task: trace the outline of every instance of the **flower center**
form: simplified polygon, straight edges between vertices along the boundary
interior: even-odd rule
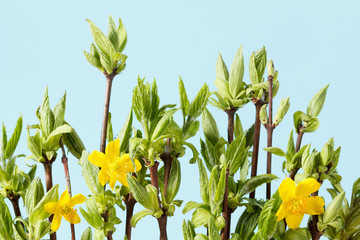
[[[292,215],[297,215],[301,214],[305,212],[305,205],[302,200],[294,200],[288,203],[289,205],[289,209]]]
[[[63,215],[69,214],[71,212],[72,208],[67,206],[68,205],[64,205],[61,210],[62,210]]]

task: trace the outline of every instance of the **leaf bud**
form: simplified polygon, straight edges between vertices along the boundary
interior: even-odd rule
[[[323,146],[321,153],[321,162],[323,166],[327,166],[332,160],[334,155],[334,138],[330,138],[327,143]]]
[[[275,76],[274,64],[272,60],[269,60],[267,64],[267,69],[269,77],[270,76]]]
[[[260,110],[259,117],[261,121],[263,124],[264,125],[268,124],[268,117],[266,109],[267,108],[267,104],[264,104],[261,108]]]
[[[280,124],[280,123],[283,119],[288,110],[290,105],[289,101],[289,97],[285,99],[283,98],[281,99],[279,108],[278,109],[274,119],[274,123],[276,126]]]

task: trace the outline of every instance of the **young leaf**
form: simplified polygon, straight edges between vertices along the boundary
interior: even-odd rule
[[[345,197],[345,192],[343,191],[334,198],[331,203],[327,206],[323,215],[323,223],[327,224],[334,220],[338,215],[339,211],[341,211],[343,203],[343,201]]]
[[[241,43],[241,45],[235,56],[235,57],[231,66],[230,74],[229,79],[229,88],[230,94],[232,98],[236,98],[244,84],[242,80],[243,80],[244,70],[244,62],[242,46],[243,46]]]
[[[131,137],[132,127],[133,116],[132,111],[133,113],[132,108],[131,110],[124,125],[120,131],[118,137],[120,140],[120,152],[124,152],[128,149],[129,145],[129,141]]]
[[[217,167],[213,167],[212,171],[211,172],[210,178],[208,192],[209,190],[209,203],[211,208],[211,212],[214,213],[216,208],[215,197],[217,189],[218,182],[219,180],[219,176]]]
[[[2,238],[3,239],[13,239],[12,234],[13,236],[12,219],[12,218],[9,210],[5,202],[1,196],[0,198],[0,235]]]
[[[119,44],[119,41],[117,28],[115,23],[111,15],[109,15],[108,26],[108,32],[107,36],[110,41],[114,47],[116,50],[116,48]]]
[[[194,164],[198,158],[199,154],[199,153],[194,145],[190,143],[186,142],[184,142],[184,146],[185,145],[190,148],[193,154],[193,156],[189,161],[190,164]]]
[[[279,207],[280,207],[281,201],[278,191],[271,197],[271,199],[270,200],[266,202],[260,215],[259,219],[259,223],[258,227],[261,234],[262,239],[270,239],[274,234],[276,230],[277,225],[277,221],[276,212],[277,212]]]
[[[62,136],[62,140],[65,145],[72,155],[76,157],[76,158],[80,160],[82,153],[82,152],[86,150],[84,145],[80,137],[77,133],[73,127],[73,131],[69,133],[63,133]],[[69,124],[65,122],[65,123],[69,125]]]
[[[170,109],[172,110],[167,111],[157,124],[153,133],[150,141],[153,142],[157,141],[163,134],[166,128],[170,123],[172,119],[172,117],[178,109]]]
[[[267,147],[269,148],[264,148],[265,151],[269,152],[278,156],[285,156],[286,154],[284,151],[279,148],[275,147]]]
[[[117,45],[116,50],[118,52],[123,52],[124,49],[126,45],[127,41],[127,33],[124,24],[123,24],[121,19],[119,17],[118,37],[119,41],[118,43],[118,47]]]
[[[235,138],[236,138],[242,134],[243,134],[243,131],[242,124],[238,115],[239,114],[235,114],[235,118],[234,129]]]
[[[243,163],[244,158],[242,157],[245,152],[246,144],[246,140],[244,135],[242,135],[234,140],[229,146],[226,151],[225,156],[229,164],[230,174],[235,174],[240,167]]]
[[[255,59],[255,53],[252,53],[252,54],[249,61],[249,73],[251,84],[254,85],[260,82],[261,78],[260,81],[258,75],[256,68]]]
[[[199,207],[194,211],[191,221],[195,228],[200,227],[198,226],[203,226],[207,224],[208,224],[209,219],[211,215],[209,206],[208,205],[204,205]]]
[[[190,104],[189,109],[189,113],[188,124],[196,119],[202,112],[205,108],[206,107],[209,94],[209,90],[207,85],[205,83],[204,86],[200,89],[198,93],[194,99]]]
[[[180,185],[181,181],[181,171],[180,164],[177,158],[173,158],[172,162],[171,167],[168,185],[166,197],[166,201],[167,203],[171,203],[176,196],[179,190]]]
[[[155,210],[152,204],[151,203],[150,197],[147,192],[145,188],[135,179],[129,174],[127,176],[128,183],[132,193],[133,193],[135,199],[143,206],[147,209],[151,210]]]
[[[92,232],[90,227],[89,227],[87,228],[86,228],[81,237],[81,240],[92,240]]]
[[[107,127],[106,138],[107,142],[110,142],[114,140],[113,133],[112,121],[111,117],[111,113],[109,111],[108,116]]]
[[[43,186],[40,179],[39,178],[35,178],[30,184],[26,191],[24,204],[25,204],[26,211],[29,216],[32,214],[33,210],[39,202],[40,202],[44,195],[44,191]]]
[[[287,153],[289,156],[291,160],[295,154],[295,147],[293,137],[293,130],[291,130],[288,141],[287,148]]]
[[[189,104],[189,101],[187,96],[183,81],[182,80],[180,76],[179,84],[179,88],[180,102],[183,115],[184,119],[186,118],[184,117],[188,115]]]
[[[249,193],[253,191],[262,184],[269,183],[275,179],[277,179],[277,177],[275,175],[271,174],[264,174],[262,175],[254,176],[246,181],[241,190],[241,195],[244,195]]]
[[[216,192],[214,198],[214,203],[215,209],[223,202],[225,190],[226,184],[226,167],[224,166],[221,172],[220,177],[218,185],[217,183]]]
[[[190,202],[187,202],[183,209],[183,214],[185,214],[189,211],[190,211],[195,208],[197,208],[204,205],[203,203],[199,203],[192,201],[188,201]]]
[[[330,85],[327,85],[320,90],[320,91],[315,94],[309,103],[309,104],[307,108],[307,115],[310,117],[317,117],[321,111],[324,103],[325,101],[327,90],[329,86]]]
[[[6,145],[4,157],[6,159],[11,159],[15,150],[17,145],[20,138],[22,127],[22,117],[20,116],[17,121],[17,123],[13,133]]]
[[[112,57],[110,53],[111,53],[111,48],[115,53],[115,50],[111,42],[91,20],[87,19],[86,21],[87,21],[90,27],[91,33],[94,40],[94,41],[101,51],[102,53],[106,54],[107,57],[110,58]]]
[[[43,98],[43,101],[40,110],[40,127],[42,131],[44,137],[47,138],[50,134],[54,128],[54,116],[50,108],[49,101],[48,92],[48,88],[46,87]]]
[[[144,217],[149,215],[153,215],[155,212],[152,210],[147,209],[143,210],[133,215],[131,219],[131,226],[135,228],[138,221]]]
[[[201,197],[204,203],[208,204],[209,202],[209,192],[208,190],[209,186],[209,182],[206,170],[204,165],[201,159],[199,157],[198,159],[198,165],[199,173],[200,191]]]
[[[209,240],[220,240],[221,238],[219,234],[219,230],[217,228],[215,224],[215,219],[212,215],[209,220],[209,224],[208,222],[209,228]]]
[[[217,78],[222,80],[229,81],[229,75],[228,70],[224,61],[220,53],[219,52],[218,57],[216,64],[216,76]]]
[[[255,56],[255,62],[257,73],[258,79],[261,80],[264,74],[267,62],[267,56],[266,52],[265,47],[262,47],[260,50],[256,51]]]
[[[208,110],[209,109],[205,108],[202,114],[201,121],[202,126],[205,137],[215,146],[218,141],[220,137],[219,131],[215,120],[212,115]]]
[[[55,129],[60,126],[63,125],[64,121],[65,112],[66,104],[66,91],[63,96],[57,104],[54,109],[54,112],[53,110],[55,120],[54,125],[54,129]]]

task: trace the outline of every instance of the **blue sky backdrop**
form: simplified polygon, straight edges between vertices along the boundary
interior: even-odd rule
[[[266,45],[268,59],[272,58],[279,73],[280,89],[274,101],[276,109],[282,97],[290,97],[291,106],[283,122],[274,131],[273,146],[286,148],[289,132],[293,127],[292,114],[298,110],[306,111],[307,104],[316,92],[329,83],[327,99],[320,115],[320,127],[315,133],[305,134],[303,144],[311,143],[319,151],[331,136],[335,138],[335,146],[343,146],[338,171],[343,177],[342,183],[349,199],[353,181],[359,176],[358,140],[360,131],[359,96],[360,83],[358,74],[360,49],[360,17],[358,11],[360,7],[357,1],[175,1],[33,1],[2,1],[0,6],[0,121],[5,123],[9,134],[13,129],[18,116],[23,115],[24,126],[37,123],[35,112],[41,102],[45,86],[49,87],[50,103],[53,108],[66,90],[67,94],[66,121],[72,124],[81,137],[88,151],[99,149],[100,134],[105,86],[104,76],[87,62],[81,50],[89,50],[92,39],[86,19],[90,19],[106,33],[109,13],[116,19],[121,18],[128,32],[128,43],[124,51],[128,56],[126,70],[114,80],[110,109],[113,117],[113,127],[116,134],[120,130],[130,109],[132,92],[138,76],[145,77],[149,81],[156,79],[162,104],[175,103],[179,106],[178,86],[179,74],[183,80],[190,100],[205,82],[214,92],[215,66],[217,56],[220,51],[229,68],[238,48],[243,43],[246,72],[243,79],[249,84],[248,61],[252,52]],[[180,159],[182,170],[182,182],[178,198],[186,202],[191,200],[200,201],[197,166],[187,164],[192,155],[188,149],[186,155]],[[146,217],[139,222],[133,233],[133,239],[158,239],[157,222],[153,217]],[[81,175],[81,169],[75,158],[70,156],[70,167],[73,193],[89,194]],[[182,239],[181,223],[183,219],[191,219],[191,213],[182,214],[181,209],[177,209],[174,216],[168,220],[169,239]],[[254,105],[250,103],[237,111],[246,129],[254,122]],[[222,135],[226,136],[226,114],[209,105],[210,110],[216,119]],[[54,165],[54,183],[60,183],[60,192],[66,189],[60,157]],[[285,176],[281,170],[282,158],[273,156],[273,172],[281,179],[273,184],[274,191]],[[118,210],[122,224],[117,226],[115,239],[122,239],[124,232],[125,213]],[[16,153],[30,154],[26,144],[25,126]],[[60,239],[70,239],[69,225],[63,222],[58,232]],[[265,173],[265,151],[260,152],[259,173]],[[78,238],[88,225],[84,220],[76,228]],[[238,209],[232,219],[232,231],[243,209]],[[324,196],[328,205],[330,198],[326,191],[327,184],[321,188],[320,195]],[[200,133],[191,141],[199,147]],[[43,168],[39,165],[37,175],[44,178]],[[265,186],[256,195],[265,198]],[[266,146],[266,137],[262,135],[261,148]],[[27,171],[22,158],[17,163]],[[137,203],[135,212],[144,209]],[[175,119],[180,120],[180,111]]]

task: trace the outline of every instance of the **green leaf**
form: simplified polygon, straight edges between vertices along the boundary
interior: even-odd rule
[[[201,197],[204,203],[208,204],[209,202],[209,189],[208,191],[209,186],[209,182],[206,170],[204,165],[201,159],[199,157],[197,161],[198,162],[199,176],[200,187],[200,191]]]
[[[30,184],[26,191],[25,196],[24,202],[27,214],[30,215],[31,215],[34,209],[39,202],[40,202],[44,195],[44,191],[43,186],[40,179],[39,178],[35,178]]]
[[[108,74],[111,74],[113,71],[113,65],[111,60],[112,59],[108,57],[105,53],[101,52],[99,52],[100,56],[100,62],[105,69]]]
[[[246,144],[246,140],[244,135],[237,137],[231,144],[230,144],[225,153],[225,156],[229,164],[230,174],[235,174],[243,163],[244,157],[243,159],[243,154],[247,154],[247,152],[245,152]]]
[[[345,192],[342,192],[336,196],[328,206],[327,206],[323,215],[323,223],[327,224],[333,221],[338,215],[342,208],[343,203],[345,196]]]
[[[180,164],[177,158],[173,158],[171,166],[170,174],[168,184],[167,192],[166,197],[166,201],[167,203],[171,203],[176,196],[179,190],[180,185],[181,181],[181,171]]]
[[[22,127],[22,117],[20,116],[17,121],[16,126],[12,135],[8,142],[7,141],[6,147],[4,153],[4,158],[7,159],[11,159],[15,150],[17,145],[20,138]]]
[[[35,235],[35,239],[42,239],[45,235],[49,233],[51,229],[51,224],[47,219],[43,219],[35,228],[34,235]]]
[[[46,150],[51,151],[51,150],[59,148],[59,141],[62,134],[67,133],[72,133],[74,130],[71,126],[67,124],[63,124],[55,129],[55,130],[51,132],[46,141],[43,145]]]
[[[260,215],[258,228],[260,232],[263,239],[270,239],[275,233],[277,225],[277,220],[276,213],[280,207],[281,201],[278,191],[271,197],[271,199],[270,200],[266,202]]]
[[[209,94],[209,90],[207,85],[205,83],[204,86],[201,88],[196,96],[190,104],[189,109],[189,118],[187,119],[187,123],[188,125],[198,117],[199,117],[202,112],[205,108],[206,107]],[[184,133],[188,126],[183,130]]]
[[[88,22],[91,32],[94,41],[101,51],[103,53],[109,58],[110,57],[112,57],[111,52],[115,52],[115,50],[111,42],[101,31],[91,20],[87,19],[86,21]]]
[[[214,206],[215,210],[220,204],[222,204],[224,197],[225,190],[226,184],[226,167],[223,167],[222,171],[221,172],[219,181],[217,185],[215,194],[214,199]]]
[[[7,138],[6,129],[4,123],[2,125],[2,133],[0,141],[1,141],[0,144],[0,157],[3,162],[2,163],[4,168],[5,166],[5,160],[4,156],[7,143]]]
[[[303,232],[296,229],[290,229],[286,231],[284,238],[281,239],[288,240],[307,240],[309,239]]]
[[[179,84],[179,88],[180,102],[183,115],[184,119],[186,118],[184,117],[188,115],[189,105],[190,104],[187,96],[183,81],[182,80],[180,76]]]
[[[204,235],[206,234],[199,233],[198,235],[197,233],[194,239],[195,240],[209,240],[208,236]]]
[[[295,154],[295,146],[293,138],[293,130],[291,130],[288,141],[287,148],[287,153],[289,156],[291,160]]]
[[[269,148],[264,148],[265,151],[269,152],[278,156],[285,156],[286,154],[284,151],[279,148],[275,147],[267,147]]]
[[[85,220],[89,223],[89,225],[96,229],[101,230],[104,228],[104,225],[102,217],[97,213],[95,214],[89,213],[84,210],[84,209],[80,207],[80,211]]]
[[[307,115],[310,117],[317,117],[321,111],[324,103],[325,101],[327,90],[329,86],[330,85],[327,85],[320,90],[320,91],[315,94],[309,103],[309,104],[307,108]]]
[[[133,119],[132,108],[131,110],[124,125],[120,131],[118,137],[120,140],[120,152],[124,152],[128,149],[129,145],[129,141],[131,137],[132,129],[132,123]]]
[[[241,195],[244,195],[249,193],[253,191],[258,187],[262,185],[262,184],[269,183],[277,178],[275,175],[271,174],[262,174],[264,175],[259,175],[252,177],[246,181],[241,190]]]
[[[264,74],[267,62],[267,59],[265,47],[262,47],[260,50],[256,51],[255,56],[255,62],[257,73],[258,79],[261,80]]]
[[[183,132],[183,140],[186,140],[196,135],[197,132],[199,131],[200,123],[199,121],[193,121],[189,126],[185,132]]]
[[[106,138],[107,142],[110,142],[114,140],[113,133],[112,121],[111,117],[111,113],[109,111],[108,116],[107,127]]]
[[[214,81],[215,86],[217,87],[218,93],[222,98],[227,99],[232,99],[231,94],[230,96],[229,86],[229,82],[225,80],[218,78]]]
[[[243,80],[244,70],[244,66],[243,49],[242,51],[243,46],[242,43],[239,49],[236,54],[231,66],[229,80],[229,86],[230,94],[233,98],[237,98],[242,89],[244,84],[242,80]]]
[[[4,239],[13,239],[12,234],[13,236],[12,219],[12,218],[9,210],[5,202],[1,196],[0,199],[0,236]]]
[[[252,54],[249,61],[249,73],[251,84],[254,85],[260,82],[261,78],[260,81],[258,75],[256,68],[255,59],[255,53],[252,53]]]
[[[54,125],[54,129],[55,129],[60,126],[64,124],[64,120],[66,104],[66,91],[63,96],[60,100],[55,107],[53,112],[55,120]]]
[[[92,232],[90,227],[89,227],[85,229],[81,237],[81,240],[92,240]]]
[[[92,193],[95,195],[103,194],[104,192],[104,188],[99,182],[98,178],[99,172],[99,168],[91,163],[88,159],[89,152],[83,151],[82,155],[80,160],[82,168],[82,174],[84,178],[86,184]]]
[[[43,98],[43,100],[42,104],[40,108],[40,127],[44,137],[47,138],[53,130],[54,128],[54,123],[55,121],[54,116],[50,108],[49,101],[48,92],[48,88],[46,87]]]
[[[185,214],[195,208],[197,208],[201,206],[204,206],[204,203],[199,203],[192,201],[188,201],[190,202],[187,202],[182,211],[183,213],[184,214]]]
[[[229,81],[229,75],[228,70],[224,61],[220,53],[219,52],[218,57],[216,64],[216,76],[217,78],[222,80]]]
[[[199,207],[194,211],[191,221],[195,228],[200,227],[198,226],[203,226],[207,224],[208,224],[209,219],[211,215],[209,206],[208,205],[204,205]]]
[[[119,41],[118,43],[119,43],[117,47],[115,47],[117,52],[123,52],[124,49],[126,45],[127,41],[127,33],[124,24],[123,24],[121,19],[119,17],[118,37]]]
[[[155,212],[152,210],[147,209],[143,210],[133,215],[131,219],[131,226],[135,228],[138,221],[144,217],[149,215],[153,215]]]
[[[262,209],[258,206],[254,205],[256,206],[251,206],[254,208],[254,212],[249,212],[245,209],[243,213],[241,215],[237,223],[236,227],[235,232],[239,234],[239,239],[251,239],[251,237],[254,233],[254,231],[257,225],[260,214]]]
[[[39,159],[42,157],[42,151],[40,131],[38,129],[36,132],[34,136],[30,136],[30,133],[28,128],[27,141],[27,146],[32,153]]]
[[[65,145],[70,152],[73,156],[80,160],[82,153],[82,152],[86,150],[84,145],[80,137],[73,127],[73,131],[69,133],[63,133],[62,136],[62,140]],[[67,123],[66,123],[66,124],[70,125]]]
[[[243,132],[242,124],[238,115],[239,114],[235,114],[234,130],[235,138],[236,138],[244,133]]]
[[[189,229],[187,225],[185,220],[183,220],[182,227],[183,234],[184,240],[193,240],[193,237],[192,237]]]
[[[51,214],[47,212],[44,210],[44,206],[46,203],[58,201],[58,185],[55,185],[45,194],[41,200],[36,206],[33,210],[29,218],[30,225],[34,226],[44,219],[48,218]]]
[[[218,141],[220,137],[219,131],[215,120],[212,115],[208,110],[209,109],[205,108],[202,114],[201,121],[202,126],[205,137],[210,140],[211,143],[215,146]]]
[[[172,109],[168,111],[167,111],[157,124],[153,133],[151,137],[151,142],[155,142],[156,141],[161,137],[172,120],[172,117],[178,109]]]
[[[251,147],[253,146],[254,138],[254,134],[255,124],[253,124],[245,133],[246,143],[246,147]]]
[[[211,208],[211,212],[214,213],[216,208],[216,204],[214,200],[215,198],[217,187],[218,182],[219,180],[219,176],[217,167],[213,167],[212,171],[211,172],[210,178],[208,192],[209,190],[209,203]]]
[[[118,33],[116,25],[113,19],[109,13],[108,28],[108,32],[107,36],[110,41],[114,47],[114,48],[118,47],[119,43]]]
[[[89,53],[83,50],[83,53],[89,63],[93,66],[97,68],[101,71],[103,72],[103,68],[101,63],[100,60],[100,55],[99,58],[97,58]]]
[[[220,240],[221,238],[219,234],[219,231],[217,227],[216,228],[215,219],[212,215],[209,220],[209,240]]]
[[[137,201],[138,202],[147,209],[151,210],[155,210],[151,202],[150,197],[147,192],[145,188],[135,179],[129,174],[127,176],[128,183],[132,193]]]
[[[194,145],[190,143],[186,142],[184,142],[184,146],[185,145],[190,148],[193,154],[193,156],[189,161],[190,164],[194,164],[198,158],[199,154],[199,153]]]

